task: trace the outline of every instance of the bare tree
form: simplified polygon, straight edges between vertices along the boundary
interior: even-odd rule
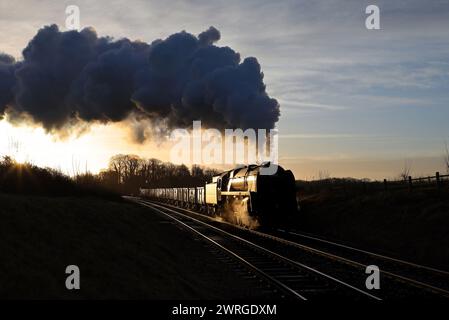
[[[211,168],[207,168],[203,171],[204,173],[204,177],[205,181],[211,182],[213,176],[217,175],[221,172],[219,170]]]
[[[119,154],[114,156],[110,159],[109,165],[109,169],[114,172],[116,173],[117,180],[117,184],[121,184],[123,177],[123,173],[125,170],[126,164],[124,160],[125,156],[126,155]]]
[[[78,177],[80,174],[80,165],[79,160],[75,159],[75,157],[72,153],[72,176],[74,177]]]
[[[448,144],[449,143],[445,142],[445,150],[444,159],[446,171],[449,175],[449,151]]]
[[[325,170],[321,170],[318,172],[318,176],[319,180],[326,180],[330,179],[331,176],[329,171]]]
[[[126,155],[124,159],[125,163],[126,172],[125,173],[125,177],[126,179],[130,179],[134,178],[137,174],[138,169],[141,164],[141,160],[138,156],[134,155]]]
[[[192,165],[191,171],[191,175],[194,177],[199,177],[197,176],[201,177],[204,176],[204,173],[202,168],[198,165],[194,165],[196,164]]]
[[[410,175],[412,170],[411,171],[411,166],[409,162],[408,161],[404,161],[404,165],[401,172],[400,171],[399,177],[400,179],[405,181],[408,180],[408,179]]]

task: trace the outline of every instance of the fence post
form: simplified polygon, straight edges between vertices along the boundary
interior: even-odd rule
[[[441,182],[440,177],[440,173],[438,172],[436,172],[436,178],[437,188],[440,189]]]
[[[384,179],[384,191],[387,191],[387,179]]]
[[[409,190],[412,190],[412,178],[410,175],[408,178],[409,186]]]

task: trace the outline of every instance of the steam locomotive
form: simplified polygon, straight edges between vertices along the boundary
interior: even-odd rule
[[[140,189],[141,197],[167,202],[182,207],[193,209],[213,216],[217,216],[233,223],[250,227],[257,227],[261,225],[270,225],[279,221],[288,214],[294,214],[298,210],[296,197],[295,180],[293,173],[289,170],[285,170],[281,166],[275,165],[274,174],[266,175],[260,173],[262,169],[268,167],[271,163],[265,163],[261,165],[252,165],[240,167],[221,173],[213,177],[212,181],[200,187],[180,188],[170,188]]]

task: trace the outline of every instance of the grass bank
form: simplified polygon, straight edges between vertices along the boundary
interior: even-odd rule
[[[297,225],[302,230],[334,239],[350,243],[356,246],[369,249],[425,264],[436,266],[445,269],[449,269],[449,189],[443,189],[439,191],[435,189],[421,190],[402,190],[383,192],[339,192],[324,189],[320,192],[302,194],[301,199],[302,210]]]
[[[188,299],[255,298],[258,293],[250,291],[249,285],[216,259],[199,241],[195,241],[191,234],[180,229],[146,208],[122,201],[113,201],[102,198],[84,197],[43,197],[0,194],[0,298],[55,299],[104,299],[108,298],[161,299]],[[65,287],[65,267],[72,264],[77,265],[81,272],[81,290],[68,291]]]

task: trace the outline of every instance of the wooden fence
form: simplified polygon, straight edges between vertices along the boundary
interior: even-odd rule
[[[431,176],[425,177],[414,178],[410,176],[406,179],[403,180],[389,181],[386,179],[383,180],[384,190],[387,190],[393,188],[395,189],[400,188],[407,188],[411,190],[415,188],[431,187],[439,189],[444,185],[449,183],[449,174],[445,175],[442,175],[438,172],[436,172],[435,176]]]
[[[449,189],[449,174],[442,175],[438,172],[433,176],[412,178],[411,176],[406,179],[400,180],[388,180],[386,179],[378,181],[361,180],[346,178],[331,178],[322,180],[308,181],[296,181],[297,190],[306,193],[315,193],[327,190],[329,191],[342,192],[345,194],[349,195],[357,193],[364,193],[388,191],[407,189],[409,190],[426,189]]]

